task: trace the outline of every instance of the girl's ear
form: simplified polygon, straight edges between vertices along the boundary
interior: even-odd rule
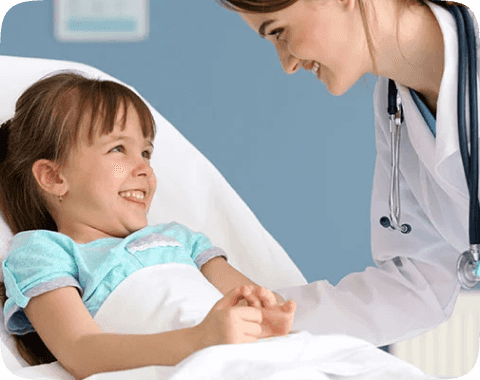
[[[65,194],[68,190],[68,185],[66,180],[62,174],[60,173],[58,165],[49,160],[44,159],[40,159],[35,162],[32,167],[32,172],[38,184],[44,191],[57,197]]]

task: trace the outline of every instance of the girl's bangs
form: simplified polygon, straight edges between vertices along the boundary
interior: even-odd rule
[[[130,106],[131,105],[137,114],[141,125],[143,136],[153,140],[156,132],[154,119],[147,105],[132,91],[114,82],[97,82],[94,89],[88,89],[88,97],[80,88],[79,98],[81,99],[77,120],[73,121],[77,127],[77,137],[81,126],[84,122],[88,124],[88,139],[91,144],[95,135],[110,134],[114,129],[119,116],[121,115],[121,128],[124,129]]]

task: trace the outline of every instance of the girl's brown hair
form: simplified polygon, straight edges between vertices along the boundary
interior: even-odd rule
[[[220,5],[226,8],[237,12],[254,13],[268,13],[280,11],[290,6],[299,1],[316,1],[314,0],[216,0]],[[377,71],[375,56],[375,50],[372,38],[368,21],[368,12],[370,12],[368,0],[356,0],[358,4],[360,13],[361,15],[370,56],[374,67],[374,72]],[[427,0],[396,0],[399,10],[412,6],[427,6]],[[462,4],[451,1],[438,1],[433,0],[434,3],[445,8],[448,8],[454,5],[466,7]],[[397,21],[399,22],[400,12]]]
[[[33,175],[32,166],[38,159],[48,159],[60,165],[66,161],[70,152],[75,146],[81,126],[89,121],[88,137],[91,141],[98,134],[107,134],[113,131],[118,112],[123,111],[123,124],[126,120],[128,106],[132,105],[139,117],[144,136],[153,139],[155,134],[155,126],[153,117],[148,107],[136,93],[119,83],[88,78],[77,72],[62,72],[42,79],[31,86],[21,95],[16,104],[14,117],[0,126],[0,208],[4,218],[14,234],[24,231],[41,229],[57,231],[57,227],[44,197]],[[35,332],[20,336],[14,335],[19,354],[31,365],[46,364],[56,360]],[[4,283],[0,283],[0,300],[3,307],[7,299]]]

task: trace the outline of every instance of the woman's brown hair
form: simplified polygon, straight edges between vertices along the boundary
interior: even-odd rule
[[[319,0],[216,0],[220,5],[232,11],[250,13],[268,13],[280,11],[300,1],[321,1]],[[368,0],[356,0],[358,4],[360,13],[361,15],[370,56],[374,67],[374,72],[377,71],[375,60],[375,50],[371,33],[368,21],[368,13],[372,11],[369,9],[370,3]],[[399,10],[412,6],[427,6],[427,0],[396,0]],[[461,6],[466,7],[462,4],[451,1],[437,1],[433,0],[434,3],[445,8],[453,6]],[[400,13],[399,13],[397,21],[399,21]]]
[[[0,128],[0,209],[8,225],[14,234],[24,231],[41,229],[57,231],[57,227],[44,197],[33,175],[32,166],[38,159],[48,159],[60,165],[66,161],[70,152],[76,143],[80,128],[85,122],[89,122],[88,136],[91,142],[96,134],[107,134],[113,131],[117,115],[122,110],[124,123],[126,119],[128,106],[132,105],[139,117],[142,128],[143,135],[153,139],[155,134],[155,126],[153,117],[148,107],[135,92],[116,82],[92,79],[76,72],[61,72],[41,79],[26,90],[17,101],[13,118],[2,124]],[[14,336],[17,348],[21,356],[31,365],[45,364],[56,360],[44,344],[36,332]],[[4,307],[7,297],[4,283],[0,283],[0,301]]]

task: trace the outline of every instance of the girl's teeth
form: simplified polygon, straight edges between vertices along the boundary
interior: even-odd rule
[[[133,197],[137,199],[144,199],[145,194],[141,191],[124,191],[126,192],[121,192],[118,194],[122,197],[126,198]]]
[[[312,70],[311,68],[312,73],[317,74],[318,72],[319,67],[320,65],[316,62],[314,62],[313,66]]]

